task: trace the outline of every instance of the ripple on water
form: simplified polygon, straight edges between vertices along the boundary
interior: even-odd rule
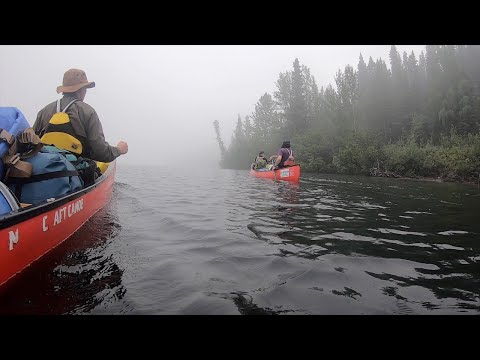
[[[112,202],[97,214],[70,239],[37,264],[7,294],[0,297],[0,313],[189,314],[251,314],[268,315],[303,314],[480,314],[480,244],[476,234],[480,233],[478,191],[468,187],[451,187],[435,183],[413,183],[400,180],[345,176],[303,174],[299,185],[252,178],[244,171],[198,169],[194,167],[177,169],[130,167],[119,164]]]

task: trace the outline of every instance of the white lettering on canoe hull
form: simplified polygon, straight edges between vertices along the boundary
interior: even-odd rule
[[[54,218],[53,227],[59,224],[68,217],[69,218],[73,216],[84,209],[84,199],[79,199],[79,200],[55,211]],[[18,243],[19,239],[18,227],[15,231],[9,231],[9,250],[12,251],[14,247],[14,245]],[[43,232],[49,231],[49,226],[47,225],[48,215],[44,215],[42,221],[42,228]]]
[[[48,218],[48,217],[46,214],[43,218],[43,230],[44,232],[48,230],[48,226],[46,225],[46,221]]]
[[[288,177],[290,176],[290,170],[288,169],[283,169],[285,170],[281,170],[280,175],[281,178]]]
[[[17,244],[19,240],[19,237],[18,228],[14,231],[9,231],[9,249],[10,251],[13,250],[14,244]]]
[[[54,217],[53,226],[55,226],[59,224],[64,220],[73,216],[84,209],[84,199],[81,199],[77,201],[55,211]],[[49,216],[44,216],[43,225],[43,231],[47,231],[48,230],[48,226],[46,225],[46,221],[48,217]]]

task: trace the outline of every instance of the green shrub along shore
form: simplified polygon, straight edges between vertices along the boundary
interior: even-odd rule
[[[478,184],[480,165],[480,134],[471,134],[463,137],[455,134],[442,138],[437,145],[431,143],[419,144],[410,138],[393,143],[386,144],[371,134],[359,133],[343,138],[330,138],[318,133],[314,133],[295,139],[296,151],[303,170],[309,172],[351,174],[396,177],[439,179],[443,181],[473,182]]]
[[[331,85],[319,89],[309,68],[294,59],[293,70],[280,73],[273,96],[267,93],[261,96],[252,114],[238,119],[228,147],[224,145],[218,120],[213,122],[221,154],[220,167],[234,169],[248,169],[258,151],[263,150],[269,155],[275,154],[283,140],[291,140],[296,159],[305,172],[356,174],[375,176],[422,178],[473,183],[480,181],[480,46],[462,45],[427,45],[418,57],[413,53],[400,55],[395,46],[391,46],[389,68],[383,60],[370,58],[367,65],[361,55],[356,69],[349,65],[335,74],[335,88]]]

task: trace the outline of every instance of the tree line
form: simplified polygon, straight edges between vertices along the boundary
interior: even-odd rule
[[[224,168],[247,169],[260,149],[270,154],[275,152],[283,140],[289,139],[296,154],[296,159],[306,171],[337,173],[366,174],[373,168],[391,172],[404,176],[422,176],[441,177],[453,180],[468,180],[478,176],[480,166],[480,46],[470,45],[427,45],[417,58],[414,52],[400,54],[395,46],[391,46],[388,64],[381,58],[375,60],[370,57],[367,63],[361,53],[356,67],[348,65],[334,74],[334,85],[319,88],[309,68],[295,59],[292,69],[279,74],[273,95],[266,93],[260,97],[252,113],[242,118],[239,114],[229,147],[225,147],[220,135],[220,124],[215,120],[214,125],[221,154],[220,165]]]

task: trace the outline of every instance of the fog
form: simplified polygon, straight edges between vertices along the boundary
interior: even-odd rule
[[[216,166],[220,157],[212,124],[215,119],[219,121],[224,142],[228,144],[239,113],[243,117],[253,112],[255,103],[266,91],[273,95],[279,73],[291,70],[294,59],[298,58],[300,63],[309,67],[319,87],[334,83],[335,72],[349,63],[356,68],[360,52],[367,63],[370,55],[374,60],[381,57],[389,64],[388,53],[391,45],[283,46],[152,46],[22,46],[0,46],[0,106],[16,106],[23,112],[30,124],[34,123],[38,111],[61,96],[56,93],[56,87],[62,83],[63,73],[70,68],[78,68],[85,71],[89,81],[96,81],[96,87],[87,91],[85,101],[96,110],[102,123],[106,139],[113,146],[121,139],[129,143],[129,153],[118,160],[122,164],[157,165],[187,163],[191,166],[202,164]],[[399,53],[414,51],[417,56],[424,49],[424,45],[396,45]]]

